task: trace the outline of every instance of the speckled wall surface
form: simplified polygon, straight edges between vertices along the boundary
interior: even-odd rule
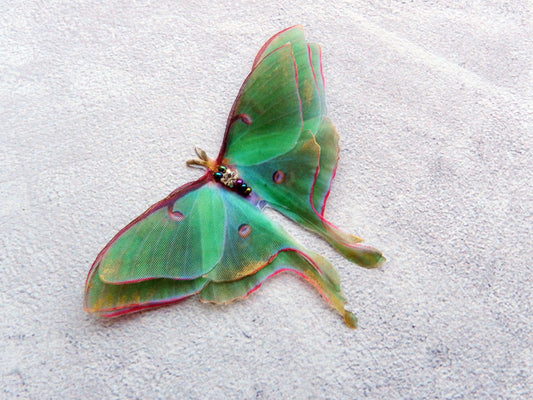
[[[401,399],[514,399],[531,397],[531,293],[532,161],[531,6],[528,2],[426,1],[402,2],[242,1],[3,2],[0,11],[0,397],[44,399],[113,398],[214,399]],[[118,229],[174,189],[201,174],[184,166],[198,144],[212,156],[217,155],[229,110],[260,46],[275,32],[298,23],[305,25],[308,39],[322,44],[329,114],[341,134],[341,158],[327,210],[328,218],[382,250],[389,260],[380,270],[365,270],[352,265],[321,241],[273,212],[267,212],[305,245],[327,256],[339,270],[350,308],[359,317],[359,330],[351,331],[309,284],[290,274],[279,274],[246,300],[218,307],[193,300],[112,321],[100,321],[82,311],[83,282],[95,256]]]

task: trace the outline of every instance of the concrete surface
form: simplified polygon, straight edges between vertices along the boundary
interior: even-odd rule
[[[6,2],[0,4],[0,383],[0,398],[67,399],[91,398],[236,399],[524,399],[531,396],[532,123],[531,38],[531,2],[365,1],[117,1],[85,1]],[[293,275],[280,274],[246,300],[219,308],[193,300],[113,321],[99,321],[81,311],[84,279],[95,256],[119,228],[178,186],[199,176],[199,171],[186,168],[183,162],[193,156],[193,145],[200,145],[213,157],[219,150],[227,114],[258,49],[273,33],[297,23],[305,25],[309,39],[323,45],[329,112],[341,135],[341,159],[326,215],[382,250],[390,260],[379,270],[367,271],[350,264],[320,240],[271,212],[300,241],[328,257],[339,269],[350,307],[359,317],[360,329],[350,331],[311,287]]]

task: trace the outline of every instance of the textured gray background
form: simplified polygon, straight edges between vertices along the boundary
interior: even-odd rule
[[[81,398],[318,399],[387,398],[505,399],[531,396],[531,293],[532,159],[531,4],[526,1],[490,2],[468,1],[290,1],[169,1],[62,1],[1,2],[0,9],[0,398],[70,399]],[[327,256],[338,267],[350,307],[359,317],[360,329],[350,331],[310,285],[287,273],[275,277],[247,300],[219,308],[193,300],[113,321],[99,321],[81,311],[84,278],[94,257],[119,228],[178,186],[200,175],[183,165],[199,144],[213,157],[218,152],[228,111],[258,49],[273,33],[299,22],[306,26],[308,38],[323,45],[329,112],[341,135],[341,158],[327,213],[329,218],[384,251],[389,260],[380,270],[367,271],[350,264],[321,241],[270,211],[299,241]]]

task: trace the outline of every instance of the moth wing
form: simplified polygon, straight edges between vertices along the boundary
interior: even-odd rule
[[[303,127],[302,110],[298,90],[298,84],[295,59],[290,44],[286,44],[274,51],[262,60],[252,71],[245,81],[236,99],[228,120],[225,137],[218,159],[219,163],[246,165],[254,165],[284,153],[293,148],[299,137]]]
[[[292,272],[302,277],[312,284],[326,300],[330,304],[343,316],[346,324],[352,328],[356,327],[357,320],[353,314],[344,308],[346,302],[340,287],[338,273],[330,263],[323,257],[308,251],[303,252],[295,249],[288,249],[277,254],[261,269],[254,273],[237,280],[216,282],[209,282],[199,293],[201,301],[223,304],[239,299],[245,298],[260,287],[265,280],[282,272]]]
[[[293,90],[297,92],[302,123],[300,135],[295,139],[296,129],[291,130],[291,135],[284,134],[278,146],[270,141],[280,139],[272,134],[282,130],[268,130],[263,126],[253,131],[254,118],[249,119],[250,126],[246,132],[248,140],[254,140],[255,146],[253,150],[241,149],[238,141],[226,140],[219,159],[228,164],[234,165],[247,183],[271,206],[297,222],[321,235],[345,257],[365,267],[376,267],[385,260],[379,251],[371,247],[358,244],[363,240],[340,230],[324,218],[325,207],[332,180],[335,174],[339,153],[337,132],[333,124],[325,115],[325,95],[320,48],[317,44],[306,43],[302,26],[294,26],[273,36],[262,48],[256,57],[251,75],[267,87],[272,79],[274,93],[278,92],[281,85],[289,85],[292,96],[285,98],[287,110],[297,109],[288,103],[295,100]],[[269,63],[277,61],[282,54],[288,54],[289,50],[294,60],[295,81],[275,79],[275,67]],[[261,108],[270,110],[269,118],[275,118],[276,111],[284,119],[286,110],[274,109],[269,103],[278,101],[275,97],[261,96]],[[254,89],[245,84],[235,104],[230,121],[237,115],[241,115],[240,98],[245,96],[254,97]],[[257,72],[265,65],[270,65],[272,76]],[[275,153],[268,150],[276,146]],[[241,121],[235,126],[244,126]]]
[[[120,231],[115,236],[98,255],[87,277],[85,292],[85,309],[90,312],[113,315],[174,301],[194,294],[208,281],[201,277],[215,267],[222,257],[224,242],[224,229],[225,215],[222,199],[217,188],[210,184],[206,184],[210,176],[206,175],[199,180],[179,188],[166,198],[155,204]]]

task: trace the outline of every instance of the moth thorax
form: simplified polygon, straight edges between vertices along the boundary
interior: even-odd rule
[[[226,166],[220,165],[217,172],[214,172],[213,176],[216,181],[219,182],[225,186],[236,191],[243,196],[247,196],[251,193],[252,189],[240,178],[238,173],[234,170],[227,168]]]
[[[227,170],[223,175],[221,179],[221,183],[231,188],[234,186],[239,177],[238,173],[235,171],[227,169]]]

